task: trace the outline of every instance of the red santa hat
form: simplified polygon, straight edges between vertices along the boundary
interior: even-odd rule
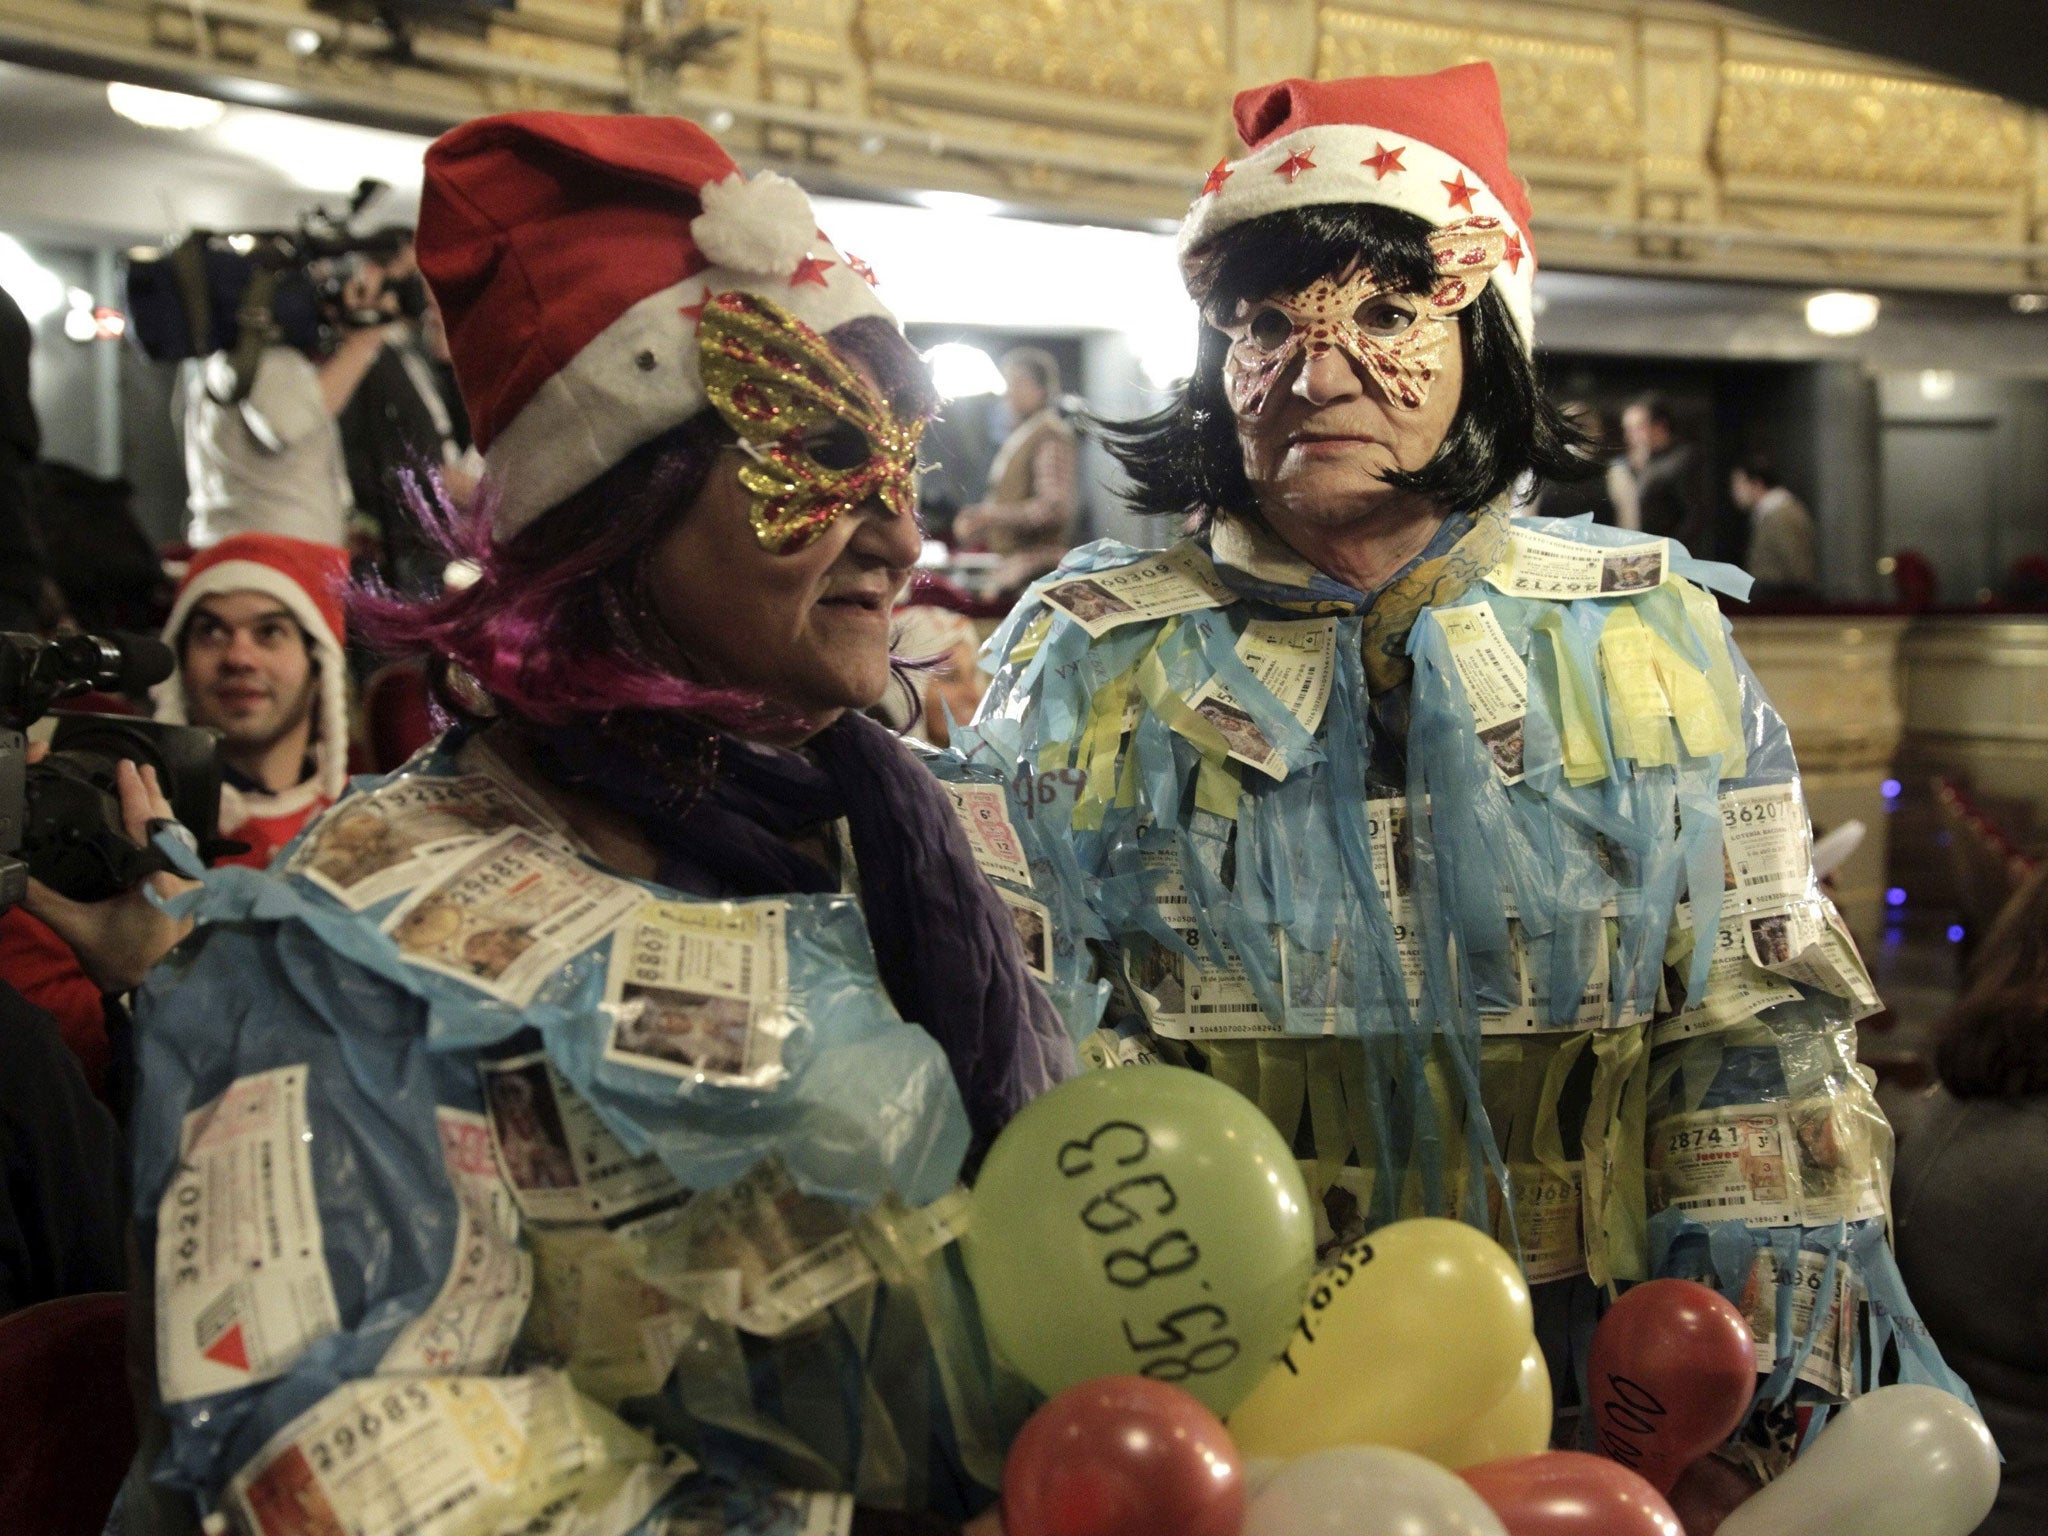
[[[698,370],[697,323],[708,298],[737,288],[767,297],[820,334],[861,315],[889,317],[863,264],[838,252],[817,226],[808,197],[798,185],[770,171],[747,178],[709,134],[682,118],[529,112],[479,119],[450,131],[428,148],[416,247],[419,265],[442,308],[454,367],[496,493],[495,534],[508,538],[655,436],[689,419],[708,404]]]
[[[319,669],[319,694],[313,736],[317,772],[307,784],[285,795],[336,800],[346,786],[349,732],[344,591],[350,575],[346,550],[274,534],[250,533],[232,536],[194,555],[161,636],[181,659],[181,636],[198,602],[210,596],[253,591],[278,600],[305,632]],[[173,723],[189,723],[181,668],[153,690],[156,718]],[[247,814],[278,814],[287,806],[240,806],[231,788],[224,788],[221,827],[225,833]]]
[[[1525,190],[1509,169],[1507,136],[1494,68],[1481,61],[1427,75],[1369,77],[1328,81],[1292,79],[1242,92],[1235,98],[1234,117],[1247,154],[1217,163],[1183,223],[1179,246],[1185,271],[1214,237],[1239,223],[1278,211],[1332,204],[1373,204],[1404,210],[1439,228],[1472,217],[1499,219],[1507,226],[1507,255],[1491,275],[1527,346],[1533,335],[1532,288],[1536,262],[1529,235],[1530,208]]]

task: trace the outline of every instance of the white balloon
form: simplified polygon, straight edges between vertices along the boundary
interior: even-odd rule
[[[1293,1461],[1273,1475],[1250,1502],[1242,1536],[1509,1536],[1498,1517],[1478,1494],[1459,1477],[1418,1454],[1390,1447],[1350,1446],[1321,1451]]]
[[[1961,1400],[1929,1385],[1897,1385],[1878,1389],[1840,1409],[1794,1466],[1732,1512],[1719,1527],[1718,1536],[1968,1536],[1992,1509],[1999,1485],[1999,1456],[1983,1419]]]

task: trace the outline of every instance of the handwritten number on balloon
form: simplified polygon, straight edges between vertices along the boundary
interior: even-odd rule
[[[1109,1157],[1114,1166],[1127,1167],[1142,1160],[1150,1150],[1149,1136],[1141,1127],[1126,1121],[1110,1121],[1099,1127],[1086,1138],[1063,1143],[1057,1155],[1056,1166],[1063,1176],[1070,1178],[1080,1177],[1096,1170],[1098,1156]],[[1121,1148],[1129,1155],[1110,1157]]]
[[[1159,1337],[1142,1339],[1133,1334],[1129,1321],[1125,1320],[1122,1325],[1129,1346],[1133,1352],[1141,1353],[1187,1343],[1189,1338],[1180,1325],[1185,1321],[1205,1317],[1209,1319],[1209,1335],[1221,1334],[1229,1325],[1228,1315],[1221,1306],[1205,1303],[1180,1308],[1159,1319],[1156,1325],[1160,1331]]]
[[[1182,1381],[1192,1376],[1222,1370],[1236,1359],[1240,1350],[1239,1342],[1233,1338],[1212,1339],[1196,1347],[1186,1357],[1162,1356],[1146,1362],[1141,1368],[1142,1375],[1169,1383]]]
[[[1178,1207],[1178,1198],[1164,1175],[1151,1174],[1122,1180],[1089,1202],[1080,1213],[1080,1220],[1093,1231],[1105,1235],[1122,1231],[1149,1217],[1168,1215]],[[1152,1209],[1134,1209],[1118,1197],[1128,1192],[1142,1191],[1148,1187],[1153,1190],[1156,1203]]]
[[[1200,1250],[1183,1229],[1175,1229],[1158,1236],[1141,1252],[1129,1248],[1113,1250],[1103,1261],[1105,1276],[1113,1284],[1126,1289],[1136,1289],[1155,1279],[1179,1274],[1191,1268],[1200,1260]],[[1180,1251],[1176,1254],[1169,1251],[1162,1259],[1162,1250],[1176,1244]]]
[[[1330,1306],[1336,1292],[1350,1283],[1361,1269],[1374,1259],[1374,1251],[1369,1241],[1358,1239],[1341,1251],[1331,1265],[1318,1274],[1304,1310],[1297,1320],[1296,1329],[1305,1343],[1314,1344],[1316,1335],[1310,1326],[1310,1317]],[[1291,1340],[1278,1359],[1294,1375],[1300,1375],[1300,1368],[1291,1357],[1295,1343]]]

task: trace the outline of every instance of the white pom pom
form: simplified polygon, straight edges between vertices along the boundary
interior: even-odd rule
[[[691,233],[704,257],[714,265],[749,274],[784,275],[793,272],[817,238],[815,218],[807,194],[793,180],[766,170],[749,179],[738,173],[701,188],[702,213],[691,223]]]

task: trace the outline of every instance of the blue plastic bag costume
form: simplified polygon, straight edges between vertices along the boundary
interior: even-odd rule
[[[1855,1056],[1854,1022],[1877,1008],[1861,958],[1811,871],[1810,836],[1790,742],[1703,585],[1745,596],[1748,578],[1661,540],[1582,522],[1515,519],[1501,505],[1448,518],[1431,545],[1377,595],[1348,589],[1251,524],[1225,515],[1162,554],[1098,542],[1034,587],[988,646],[993,686],[959,752],[1008,776],[1019,815],[1047,782],[1079,787],[1052,798],[1101,927],[1113,1002],[1089,1056],[1098,1066],[1158,1056],[1201,1067],[1255,1098],[1296,1146],[1334,1243],[1403,1215],[1459,1214],[1516,1247],[1537,1290],[1539,1332],[1568,1409],[1603,1287],[1665,1274],[1703,1278],[1744,1307],[1759,1342],[1763,1402],[1836,1400],[1886,1379],[1930,1380],[1961,1393],[1914,1319],[1884,1240],[1890,1138]]]
[[[956,1181],[969,1133],[958,1090],[937,1042],[897,1016],[878,980],[857,900],[845,894],[705,902],[599,870],[480,741],[450,735],[390,778],[361,781],[267,872],[218,870],[189,901],[200,927],[146,985],[137,1010],[144,1089],[134,1133],[140,1250],[155,1259],[158,1389],[170,1441],[153,1474],[249,1532],[298,1531],[316,1509],[344,1530],[463,1536],[574,1514],[578,1532],[621,1534],[680,1510],[736,1530],[845,1530],[854,1500],[967,1515],[987,1502],[1019,1403],[990,1370],[953,1243],[966,1207]]]

